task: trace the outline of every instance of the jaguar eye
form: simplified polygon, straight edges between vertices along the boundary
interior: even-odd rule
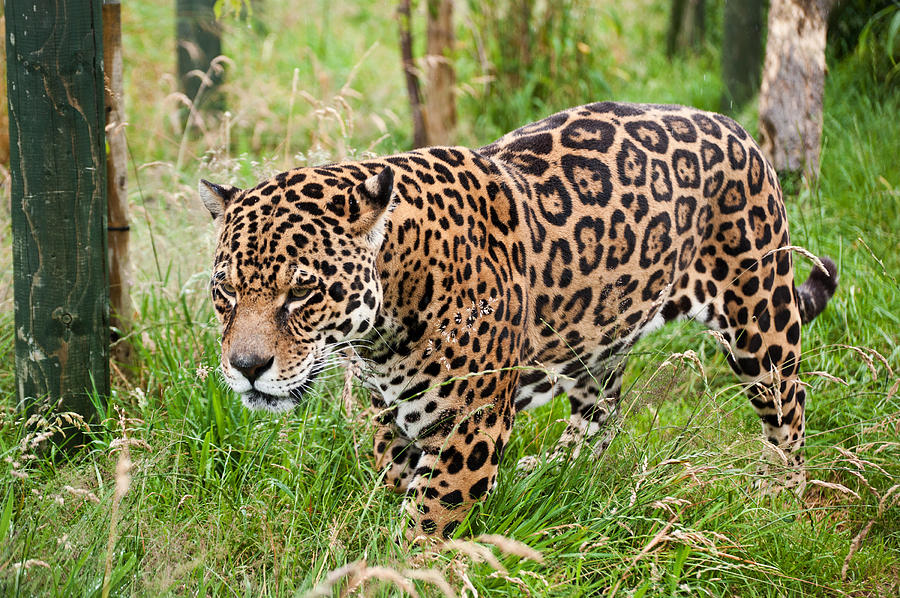
[[[292,301],[301,300],[306,298],[313,292],[313,287],[307,286],[300,286],[296,287],[292,287],[288,292],[288,300]]]
[[[223,282],[219,285],[219,289],[227,296],[231,297],[235,297],[236,293],[235,287],[229,283]]]

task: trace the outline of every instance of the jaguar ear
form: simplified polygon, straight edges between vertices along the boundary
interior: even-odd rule
[[[386,224],[396,203],[394,191],[394,175],[390,166],[386,166],[380,173],[367,179],[357,187],[357,194],[360,199],[360,210],[359,219],[356,227],[359,234],[363,234],[370,245],[376,248],[380,248],[384,238]]]
[[[383,169],[380,173],[367,179],[362,185],[362,194],[370,203],[372,208],[379,210],[383,210],[387,208],[390,202],[393,191],[393,170],[388,166]]]
[[[214,220],[218,220],[224,213],[225,209],[235,195],[239,193],[242,189],[228,185],[218,185],[205,180],[201,179],[198,188],[200,197],[206,207]]]

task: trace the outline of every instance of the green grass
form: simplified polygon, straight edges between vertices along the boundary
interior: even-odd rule
[[[246,184],[289,163],[402,150],[410,136],[391,2],[309,3],[303,12],[273,1],[264,3],[263,32],[232,23],[224,44],[234,63],[227,74],[231,146],[222,147],[224,123],[211,123],[206,134],[187,136],[169,124],[173,43],[159,44],[160,31],[173,31],[172,7],[140,2],[124,4],[130,147],[138,178],[131,181],[137,326],[132,336],[141,364],[128,380],[114,378],[114,392],[85,450],[74,457],[34,458],[33,434],[16,411],[10,273],[0,278],[0,458],[0,590],[9,595],[100,596],[107,563],[111,564],[112,596],[302,596],[348,564],[348,576],[334,581],[335,594],[354,585],[377,596],[398,594],[390,569],[422,595],[441,595],[438,584],[410,580],[435,568],[458,595],[470,584],[483,596],[802,596],[891,596],[900,591],[900,392],[896,391],[900,365],[900,162],[899,96],[860,87],[852,62],[830,65],[821,178],[811,190],[798,185],[786,199],[794,243],[836,258],[841,272],[840,290],[823,315],[804,329],[804,372],[825,371],[838,379],[809,374],[809,477],[832,486],[810,485],[804,498],[762,498],[750,491],[761,447],[758,420],[709,335],[690,323],[664,328],[638,344],[627,371],[623,421],[609,450],[598,463],[583,457],[520,477],[514,469],[518,457],[546,452],[562,429],[565,401],[519,415],[495,492],[471,513],[462,534],[499,534],[525,543],[543,554],[543,564],[518,556],[516,547],[490,548],[503,566],[479,561],[471,543],[446,551],[402,546],[399,497],[384,489],[371,458],[372,428],[361,389],[350,419],[342,415],[341,377],[328,380],[304,407],[278,418],[248,413],[217,379],[218,337],[206,291],[213,232],[193,190],[198,176]],[[670,63],[662,56],[666,3],[645,1],[637,7],[601,10],[591,51],[609,53],[607,98],[691,104],[715,110],[721,92],[715,47]],[[461,102],[461,142],[478,145],[500,132],[480,119],[476,97]],[[112,553],[108,550],[123,437],[131,457],[130,483],[118,507]],[[461,32],[460,71],[471,79],[480,74]],[[298,72],[289,149],[284,148],[294,69]],[[672,354],[695,350],[704,369]],[[4,211],[3,254],[9,256],[8,217]],[[737,116],[755,130],[753,107]],[[854,538],[865,533],[841,576]],[[183,168],[174,165],[183,148]]]

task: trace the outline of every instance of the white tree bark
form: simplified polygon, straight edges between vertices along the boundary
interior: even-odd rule
[[[761,147],[777,171],[803,171],[811,180],[818,175],[822,129],[827,17],[836,0],[771,0],[768,16],[768,37],[760,92],[759,121]]]

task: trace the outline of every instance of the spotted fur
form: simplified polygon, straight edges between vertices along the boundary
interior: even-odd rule
[[[831,261],[796,288],[785,211],[775,173],[749,135],[730,118],[685,107],[599,103],[569,109],[517,130],[482,148],[434,147],[373,160],[291,170],[247,190],[202,183],[201,195],[217,222],[219,239],[210,291],[223,327],[221,371],[249,407],[279,410],[299,404],[314,379],[346,346],[353,346],[380,414],[374,453],[390,484],[407,495],[415,533],[451,535],[472,504],[492,489],[516,413],[566,393],[573,415],[560,443],[577,447],[591,437],[597,454],[608,445],[607,424],[616,415],[626,354],[639,338],[667,321],[691,317],[720,332],[730,347],[727,360],[747,388],[768,440],[785,452],[794,468],[785,485],[802,485],[805,389],[798,382],[801,324],[818,314],[835,291],[836,269]]]

